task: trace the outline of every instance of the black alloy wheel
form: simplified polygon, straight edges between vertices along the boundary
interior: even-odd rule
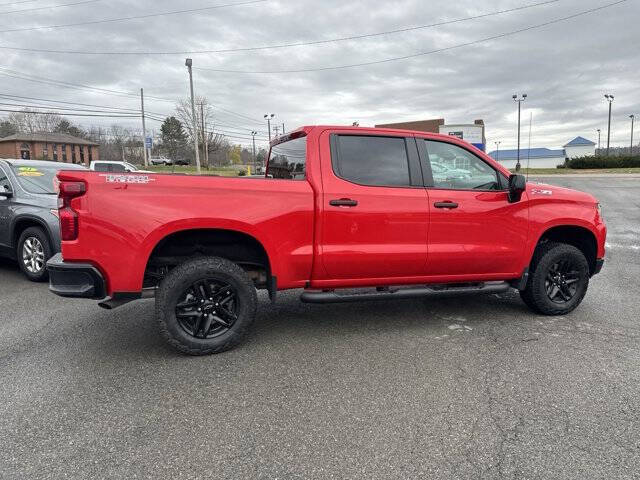
[[[181,294],[175,308],[176,317],[178,322],[185,332],[196,338],[209,339],[225,333],[234,325],[238,318],[236,313],[239,301],[237,293],[232,284],[216,279],[206,279],[195,282]]]
[[[578,265],[575,265],[571,258],[563,259],[551,265],[548,271],[545,281],[545,287],[548,298],[553,302],[559,304],[564,304],[570,301],[576,294],[581,277],[581,273]]]

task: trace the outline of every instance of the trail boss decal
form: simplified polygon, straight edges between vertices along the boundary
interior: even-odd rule
[[[136,184],[145,184],[156,179],[152,179],[147,175],[139,175],[117,174],[102,174],[99,176],[105,177],[106,183],[113,183]]]

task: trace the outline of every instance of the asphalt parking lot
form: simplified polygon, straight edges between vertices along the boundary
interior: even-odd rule
[[[410,300],[334,305],[304,305],[298,301],[299,292],[282,293],[274,306],[263,295],[254,331],[247,343],[226,354],[195,358],[178,355],[164,345],[155,328],[152,299],[133,303],[112,311],[102,310],[92,301],[65,300],[49,294],[46,285],[27,283],[12,263],[0,262],[0,479],[47,478],[420,478],[633,479],[640,474],[640,178],[582,178],[548,177],[548,182],[593,192],[601,201],[609,230],[607,259],[602,273],[594,278],[582,306],[566,317],[541,317],[529,312],[516,293],[440,300]]]

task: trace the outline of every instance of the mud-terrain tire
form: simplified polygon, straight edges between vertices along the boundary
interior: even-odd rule
[[[161,334],[171,346],[183,353],[191,355],[202,355],[218,353],[231,349],[241,343],[247,335],[255,317],[257,305],[256,289],[244,270],[234,263],[222,258],[214,257],[201,257],[186,262],[172,269],[161,282],[156,293],[156,314]]]
[[[525,289],[520,291],[520,295],[525,304],[535,312],[546,315],[563,315],[572,311],[581,303],[588,289],[590,272],[588,263],[583,253],[577,248],[571,245],[553,242],[547,242],[538,246],[535,252],[530,266],[528,282]]]

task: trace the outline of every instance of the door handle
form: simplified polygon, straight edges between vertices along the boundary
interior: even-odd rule
[[[434,205],[437,208],[448,208],[452,209],[458,207],[458,203],[450,201],[444,201],[442,202],[435,202]]]
[[[339,199],[334,199],[329,201],[330,206],[340,206],[353,207],[358,205],[358,202],[355,200],[347,198],[343,198]]]

